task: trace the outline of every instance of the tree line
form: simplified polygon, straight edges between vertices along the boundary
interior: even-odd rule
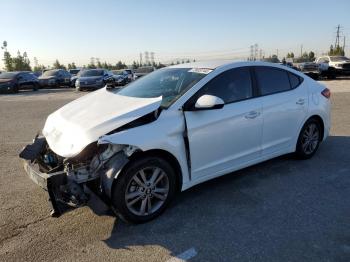
[[[7,41],[3,41],[1,48],[4,52],[3,59],[6,71],[35,71],[33,72],[41,71],[49,69],[63,69],[68,70],[77,68],[76,64],[73,62],[66,65],[60,63],[58,59],[56,59],[52,66],[46,66],[38,63],[37,57],[34,57],[34,67],[31,66],[30,61],[26,52],[20,53],[22,52],[18,51],[16,56],[12,56],[7,49],[8,44]],[[94,59],[91,59],[90,63],[81,67],[82,68],[92,69],[101,68],[109,70],[114,70],[125,69],[129,67],[123,62],[119,61],[115,64],[104,62],[100,62],[98,59],[96,63]],[[287,57],[288,58],[292,58],[294,62],[300,63],[303,62],[310,62],[315,60],[315,53],[311,51],[309,53],[305,52],[299,57],[295,57],[293,52],[288,53],[286,57],[281,61],[285,61]],[[166,66],[161,63],[149,62],[146,64],[142,64],[134,60],[130,68],[136,69],[143,66],[152,66],[158,69]],[[327,55],[337,56],[336,55],[344,56],[345,54],[343,47],[339,46],[334,47],[331,45]],[[263,59],[264,61],[273,62],[275,63],[280,62],[277,55],[273,55]],[[188,58],[187,60],[177,61],[176,60],[176,64],[191,62]],[[175,64],[173,61],[171,65]]]
[[[12,56],[7,49],[8,45],[7,41],[3,41],[1,48],[4,52],[3,59],[6,71],[32,71],[36,72],[51,69],[63,69],[67,70],[72,69],[77,69],[75,62],[68,63],[67,66],[61,63],[56,59],[52,66],[46,66],[38,63],[38,59],[34,56],[34,67],[32,67],[30,61],[26,52],[21,53],[20,51],[17,52],[17,56]],[[91,59],[90,63],[79,68],[93,69],[100,68],[110,70],[114,70],[125,69],[129,67],[123,62],[119,61],[115,64],[105,62],[95,61]],[[165,67],[165,65],[159,62],[158,63],[152,62],[154,63],[141,64],[134,60],[131,66],[134,69],[144,66],[152,66],[158,69],[158,68]]]

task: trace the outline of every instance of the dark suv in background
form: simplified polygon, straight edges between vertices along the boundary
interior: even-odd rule
[[[86,90],[95,90],[103,87],[106,85],[106,81],[112,77],[113,75],[111,72],[105,69],[85,69],[87,70],[83,70],[79,73],[78,78],[75,83],[75,86],[77,91]]]
[[[20,72],[16,71],[18,72],[7,72],[0,74],[0,92],[6,92],[17,93],[19,90],[24,89],[31,89],[34,91],[38,90],[39,86],[38,78],[31,72]]]
[[[77,79],[80,76],[78,76],[80,71],[82,70],[79,69],[71,69],[68,71],[71,75],[70,84],[71,87],[75,87],[75,83]]]
[[[71,82],[71,74],[65,70],[61,69],[55,69],[53,70],[48,70],[43,73],[38,79],[39,79],[39,83],[42,88],[45,87],[56,87],[65,86],[69,87]]]

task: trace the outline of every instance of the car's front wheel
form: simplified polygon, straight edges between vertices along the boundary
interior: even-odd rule
[[[304,125],[299,135],[299,136],[296,149],[296,153],[299,158],[304,159],[308,159],[312,157],[316,152],[322,139],[321,134],[321,127],[319,122],[315,119],[309,119]]]
[[[119,216],[127,222],[138,223],[142,223],[151,220],[161,214],[174,196],[176,187],[176,176],[174,171],[170,164],[164,159],[157,157],[146,157],[132,161],[125,169],[118,178],[112,192],[112,205]]]
[[[34,82],[33,87],[33,91],[37,91],[39,88],[39,84],[35,84]]]

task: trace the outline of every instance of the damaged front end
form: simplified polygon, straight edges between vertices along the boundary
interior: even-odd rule
[[[19,155],[24,160],[24,168],[29,177],[38,185],[48,192],[52,210],[51,215],[57,217],[70,208],[84,206],[88,201],[92,193],[94,193],[99,196],[106,203],[114,180],[121,170],[124,165],[128,162],[128,157],[138,149],[132,146],[107,144],[99,144],[96,142],[89,144],[81,153],[74,157],[69,158],[65,158],[58,155],[51,150],[45,138],[37,136],[33,141],[33,143],[26,146]]]

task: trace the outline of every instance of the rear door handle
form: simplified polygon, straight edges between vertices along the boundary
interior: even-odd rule
[[[248,119],[253,119],[259,116],[260,114],[260,112],[255,111],[251,111],[245,115],[245,118]]]
[[[305,99],[301,99],[303,98],[299,99],[296,103],[296,104],[301,105],[303,105],[305,103]]]

